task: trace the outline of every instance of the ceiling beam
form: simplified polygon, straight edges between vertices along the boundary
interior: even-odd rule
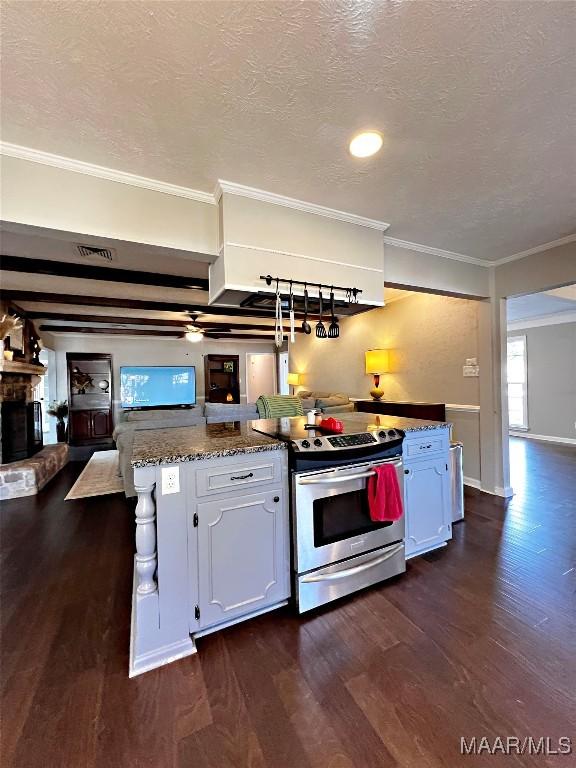
[[[263,333],[259,334],[246,334],[232,333],[206,332],[204,337],[211,339],[222,339],[220,340],[232,339],[249,341],[253,340],[268,341],[273,344],[274,338],[274,334],[267,334]],[[287,333],[283,335],[287,338]]]
[[[32,320],[61,320],[82,323],[100,323],[114,325],[125,325],[123,324],[150,326],[161,326],[178,328],[183,330],[193,321],[167,319],[137,318],[125,316],[91,315],[59,313],[55,312],[43,312],[35,311],[27,313],[27,317]],[[274,326],[262,324],[226,322],[203,320],[194,321],[194,325],[206,329],[214,328],[219,329],[243,330],[250,331],[268,331],[273,332]],[[302,333],[302,329],[298,326],[295,332]]]
[[[149,272],[88,264],[80,264],[71,262],[2,255],[1,260],[1,266],[3,270],[22,273],[43,274],[54,276],[116,282],[177,288],[192,288],[208,291],[208,278],[182,276]]]
[[[184,332],[152,329],[133,329],[111,328],[99,328],[75,326],[49,325],[41,325],[40,330],[45,332],[58,333],[89,334],[123,335],[136,336],[156,336],[176,338],[184,338]]]
[[[83,323],[104,323],[116,325],[121,324],[128,324],[151,326],[162,326],[178,328],[184,330],[185,326],[192,321],[165,319],[141,318],[136,318],[124,316],[94,315],[52,312],[44,312],[34,311],[27,313],[27,317],[32,320],[44,319],[47,320],[60,320]]]
[[[274,318],[274,311],[258,310],[236,307],[182,303],[182,301],[160,301],[124,298],[52,293],[36,291],[10,290],[5,292],[6,299],[18,302],[34,302],[83,306],[96,306],[157,311],[180,311],[219,316],[242,317],[250,317],[266,319]],[[303,313],[295,313],[297,318],[303,317]],[[310,318],[317,313],[309,313]]]

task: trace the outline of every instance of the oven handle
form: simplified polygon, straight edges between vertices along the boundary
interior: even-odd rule
[[[315,477],[299,477],[297,481],[299,485],[329,484],[346,482],[352,480],[367,478],[377,475],[375,471],[370,471],[361,473],[344,475],[340,476],[336,475],[325,476],[317,478]],[[392,465],[397,468],[402,466],[402,462],[397,462]]]
[[[396,554],[403,549],[404,544],[400,543],[384,554],[374,559],[356,566],[335,572],[322,574],[313,574],[301,577],[300,581],[304,583],[320,582],[325,581],[337,580],[357,574],[374,567],[382,563]]]

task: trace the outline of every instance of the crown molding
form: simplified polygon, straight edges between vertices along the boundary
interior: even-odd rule
[[[213,195],[209,193],[109,168],[14,144],[4,142],[0,142],[0,154],[61,169],[78,173],[175,196],[194,200],[204,203],[214,205],[215,201]]]
[[[554,313],[523,319],[508,322],[507,327],[507,331],[516,331],[531,328],[563,324],[576,322],[576,310],[565,310],[565,311]]]
[[[224,192],[294,209],[301,211],[374,229],[384,232],[391,226],[385,222],[368,218],[355,214],[288,197],[247,186],[219,179],[214,192],[214,199],[218,202]]]
[[[565,244],[571,243],[576,241],[576,233],[559,239],[542,244],[526,250],[500,259],[491,263],[495,266],[498,266],[530,256]]]
[[[484,260],[462,254],[433,247],[418,243],[402,240],[384,235],[383,239],[385,244],[437,256],[475,265],[477,266],[486,267],[492,266],[492,264]]]

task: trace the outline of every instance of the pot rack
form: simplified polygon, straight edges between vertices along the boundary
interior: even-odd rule
[[[321,292],[323,288],[332,292],[335,290],[340,291],[345,293],[347,297],[348,303],[358,303],[358,296],[363,290],[353,287],[346,287],[328,284],[297,280],[289,278],[275,277],[268,275],[265,276],[261,275],[259,279],[264,280],[269,287],[275,282],[277,291],[280,282],[290,286],[290,292],[294,285],[304,286],[305,289],[309,287],[318,288]]]

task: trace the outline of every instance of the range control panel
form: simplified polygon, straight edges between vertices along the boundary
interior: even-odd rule
[[[334,435],[316,436],[312,429],[310,438],[295,440],[293,444],[296,450],[305,452],[359,449],[379,444],[389,444],[395,442],[399,442],[404,438],[404,433],[400,430],[391,429],[387,430],[382,429],[371,432],[365,432],[354,434],[342,434]]]

